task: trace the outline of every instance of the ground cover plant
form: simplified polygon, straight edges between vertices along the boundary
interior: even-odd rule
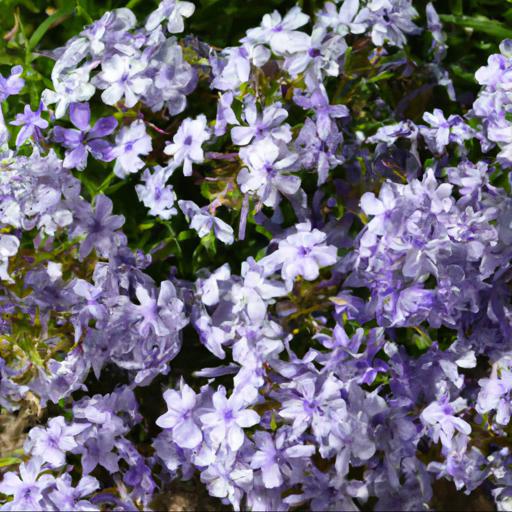
[[[0,510],[176,510],[176,497],[192,496],[181,508],[204,510],[512,510],[512,455],[509,441],[512,383],[512,179],[512,3],[503,0],[431,2],[404,0],[285,1],[70,1],[2,0],[0,56]]]

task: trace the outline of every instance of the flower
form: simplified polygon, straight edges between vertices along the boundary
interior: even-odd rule
[[[0,492],[8,496],[12,496],[13,500],[7,505],[10,510],[23,510],[40,511],[45,509],[43,503],[43,492],[47,490],[54,482],[54,478],[51,474],[46,474],[39,476],[44,469],[42,460],[34,457],[26,463],[22,463],[19,468],[19,476],[13,472],[6,472],[0,484]]]
[[[14,66],[11,70],[10,76],[6,78],[0,74],[0,102],[4,101],[10,96],[18,94],[25,85],[25,81],[20,77],[23,72],[23,68],[20,66]]]
[[[62,118],[65,114],[69,105],[73,103],[88,101],[94,94],[96,89],[94,85],[89,82],[90,69],[87,67],[84,67],[69,71],[64,74],[54,76],[52,73],[52,78],[55,91],[48,89],[44,90],[41,98],[44,105],[47,106],[56,103],[57,105],[55,112],[56,118]]]
[[[63,474],[55,480],[55,485],[56,489],[50,492],[49,497],[55,507],[59,510],[88,511],[96,511],[100,509],[89,501],[82,498],[93,493],[100,485],[97,479],[88,475],[81,478],[75,488],[72,484],[71,474]]]
[[[89,208],[83,212],[81,222],[77,228],[77,233],[83,233],[87,236],[80,246],[80,254],[81,258],[85,258],[94,248],[102,255],[107,255],[109,251],[113,246],[115,242],[114,232],[124,224],[124,216],[120,215],[111,215],[113,207],[111,199],[102,194],[98,194],[95,199],[95,209]]]
[[[145,26],[146,30],[151,31],[155,29],[162,21],[167,20],[167,29],[171,34],[184,32],[184,23],[183,18],[191,17],[195,10],[195,5],[191,2],[179,0],[162,0],[156,10],[151,13],[146,22]]]
[[[220,386],[217,391],[213,394],[212,399],[214,411],[201,414],[200,419],[208,433],[209,437],[216,446],[226,443],[232,451],[236,451],[242,446],[244,439],[243,428],[253,427],[258,422],[260,418],[255,411],[245,408],[244,403],[244,399],[241,394],[234,393],[227,399],[225,387]]]
[[[136,286],[135,293],[141,305],[132,305],[133,314],[138,331],[141,336],[146,337],[153,331],[158,336],[163,336],[168,335],[175,329],[175,317],[181,312],[183,305],[181,301],[176,298],[176,289],[170,281],[163,281],[160,286],[160,291],[157,298],[154,290],[149,291],[140,284]]]
[[[81,171],[86,167],[89,151],[96,159],[107,161],[110,155],[111,147],[109,143],[102,138],[109,135],[114,131],[117,126],[117,122],[115,118],[111,116],[98,119],[92,128],[90,126],[90,107],[88,103],[72,103],[70,106],[70,119],[72,123],[77,129],[65,129],[59,126],[55,127],[54,132],[55,140],[68,149],[63,165],[67,168],[76,168]]]
[[[416,34],[421,31],[411,20],[419,15],[416,10],[411,4],[411,0],[371,0],[358,14],[354,19],[354,23],[359,24],[364,24],[371,28],[371,32],[372,42],[377,46],[381,46],[386,42],[396,46],[403,47],[407,40],[404,34]]]
[[[40,117],[44,107],[43,103],[41,102],[38,109],[35,112],[31,110],[30,105],[25,105],[24,112],[25,113],[16,115],[15,121],[11,121],[10,125],[23,126],[18,133],[16,140],[16,145],[19,147],[28,139],[34,135],[35,141],[42,139],[42,134],[41,130],[48,128],[48,122]]]
[[[151,138],[146,132],[145,124],[142,120],[138,120],[122,128],[116,137],[116,145],[111,149],[110,158],[115,158],[116,162],[114,168],[114,172],[118,177],[123,178],[127,176],[131,173],[135,173],[144,167],[145,163],[140,157],[140,155],[148,155],[152,149],[152,143]]]
[[[451,446],[451,442],[455,432],[458,431],[468,436],[471,432],[471,426],[465,421],[454,415],[464,409],[468,403],[461,396],[452,402],[449,401],[448,395],[444,395],[437,401],[433,402],[423,410],[420,417],[425,425],[431,428],[431,436],[434,442],[440,441],[448,450]]]
[[[297,159],[297,154],[291,153],[276,144],[268,137],[241,149],[240,156],[246,165],[239,173],[237,180],[243,193],[255,193],[265,206],[276,207],[280,201],[280,194],[288,196],[296,193],[300,187],[301,181],[298,176],[289,175],[284,173]]]
[[[203,438],[202,433],[197,421],[194,416],[194,411],[197,401],[195,392],[181,379],[179,392],[170,389],[165,391],[163,396],[169,410],[156,420],[156,424],[162,428],[168,429],[172,430],[173,441],[182,448],[187,448],[192,449],[198,446],[201,442]]]
[[[288,113],[279,102],[273,104],[265,108],[261,114],[258,114],[255,99],[251,97],[245,101],[243,116],[249,126],[237,126],[231,129],[231,137],[234,143],[240,146],[246,145],[254,139],[259,140],[269,137],[274,139],[288,143],[292,137],[290,128],[288,124],[283,124],[283,121],[288,117]]]
[[[172,143],[166,146],[164,152],[168,155],[173,155],[173,162],[176,166],[183,165],[183,172],[186,177],[192,175],[192,163],[202,163],[204,160],[204,153],[201,145],[210,137],[207,127],[207,118],[202,114],[195,119],[188,118],[183,121],[174,137]]]
[[[28,438],[25,444],[25,449],[43,461],[50,463],[52,467],[58,467],[65,464],[65,454],[78,446],[75,437],[87,427],[87,425],[79,424],[73,424],[68,426],[62,416],[49,419],[47,428],[35,427],[30,431]]]
[[[151,79],[143,75],[147,65],[142,59],[137,59],[132,56],[125,55],[121,56],[116,54],[110,59],[102,64],[102,72],[97,76],[105,86],[101,97],[104,103],[108,105],[114,105],[124,97],[124,103],[127,108],[132,108],[138,102],[139,98],[148,88],[151,84]]]
[[[190,220],[190,227],[195,230],[201,238],[206,236],[213,230],[215,237],[227,245],[233,244],[234,238],[234,233],[232,227],[222,220],[210,213],[208,207],[201,208],[192,201],[183,200],[179,200],[178,205],[183,212]]]
[[[295,6],[282,18],[278,11],[274,11],[270,14],[264,14],[260,27],[249,29],[245,38],[240,41],[247,42],[253,45],[260,44],[268,44],[274,53],[278,55],[283,55],[307,49],[308,43],[308,38],[306,34],[296,30],[308,22],[309,16],[302,12],[299,6]]]
[[[177,214],[177,210],[174,206],[176,199],[176,195],[171,185],[165,185],[169,176],[169,170],[161,167],[156,167],[152,173],[147,169],[143,172],[142,180],[145,184],[138,184],[135,188],[139,198],[146,207],[150,208],[148,214],[167,220],[172,216]]]
[[[301,276],[306,280],[311,281],[317,279],[319,275],[319,269],[323,267],[334,265],[337,259],[337,250],[335,246],[325,244],[326,234],[317,229],[311,230],[311,224],[308,222],[295,225],[296,233],[290,235],[279,242],[277,250],[273,253],[260,261],[260,265],[276,270],[281,268],[281,275],[285,282],[288,290],[292,290],[294,280],[297,276]]]

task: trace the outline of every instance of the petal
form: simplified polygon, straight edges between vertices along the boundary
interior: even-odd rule
[[[90,108],[88,103],[72,103],[70,106],[69,113],[70,119],[74,126],[80,130],[85,131],[89,128],[90,118]]]
[[[235,420],[238,425],[245,428],[252,427],[260,421],[260,416],[253,410],[248,409],[244,410],[238,412]]]
[[[117,120],[114,117],[110,116],[109,117],[101,118],[96,122],[94,126],[89,133],[88,138],[92,139],[102,137],[109,135],[114,131],[118,124]]]
[[[231,450],[236,451],[242,446],[245,436],[242,429],[238,425],[234,424],[230,428],[227,433],[227,441],[229,446]]]
[[[203,437],[201,431],[192,419],[178,423],[174,429],[173,427],[173,437],[176,444],[182,448],[192,449],[198,446],[201,442]]]

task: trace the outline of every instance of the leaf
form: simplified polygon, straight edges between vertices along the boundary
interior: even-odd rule
[[[20,464],[22,462],[20,458],[14,457],[2,457],[4,458],[0,458],[0,467],[4,467],[14,465]]]
[[[59,24],[70,15],[74,11],[74,7],[68,6],[60,9],[41,23],[37,29],[35,30],[30,38],[28,45],[30,50],[34,49],[37,45],[42,39],[48,30],[54,26]]]
[[[179,233],[178,238],[179,241],[183,241],[194,237],[196,234],[195,230],[186,230]]]
[[[451,23],[460,26],[472,29],[476,31],[485,33],[500,39],[511,38],[512,36],[512,29],[508,28],[500,22],[495,20],[491,20],[483,16],[475,17],[464,16],[446,15],[441,14],[440,19],[446,23]]]

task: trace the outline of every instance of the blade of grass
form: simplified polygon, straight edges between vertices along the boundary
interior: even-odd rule
[[[75,9],[74,7],[69,6],[60,9],[43,21],[33,33],[28,43],[29,50],[33,50],[42,39],[48,30],[54,26],[59,24],[72,14]]]
[[[448,15],[440,15],[441,20],[446,23],[450,23],[475,30],[475,31],[482,32],[500,39],[511,38],[512,36],[512,29],[510,29],[498,21],[482,17],[474,18],[476,17]]]

